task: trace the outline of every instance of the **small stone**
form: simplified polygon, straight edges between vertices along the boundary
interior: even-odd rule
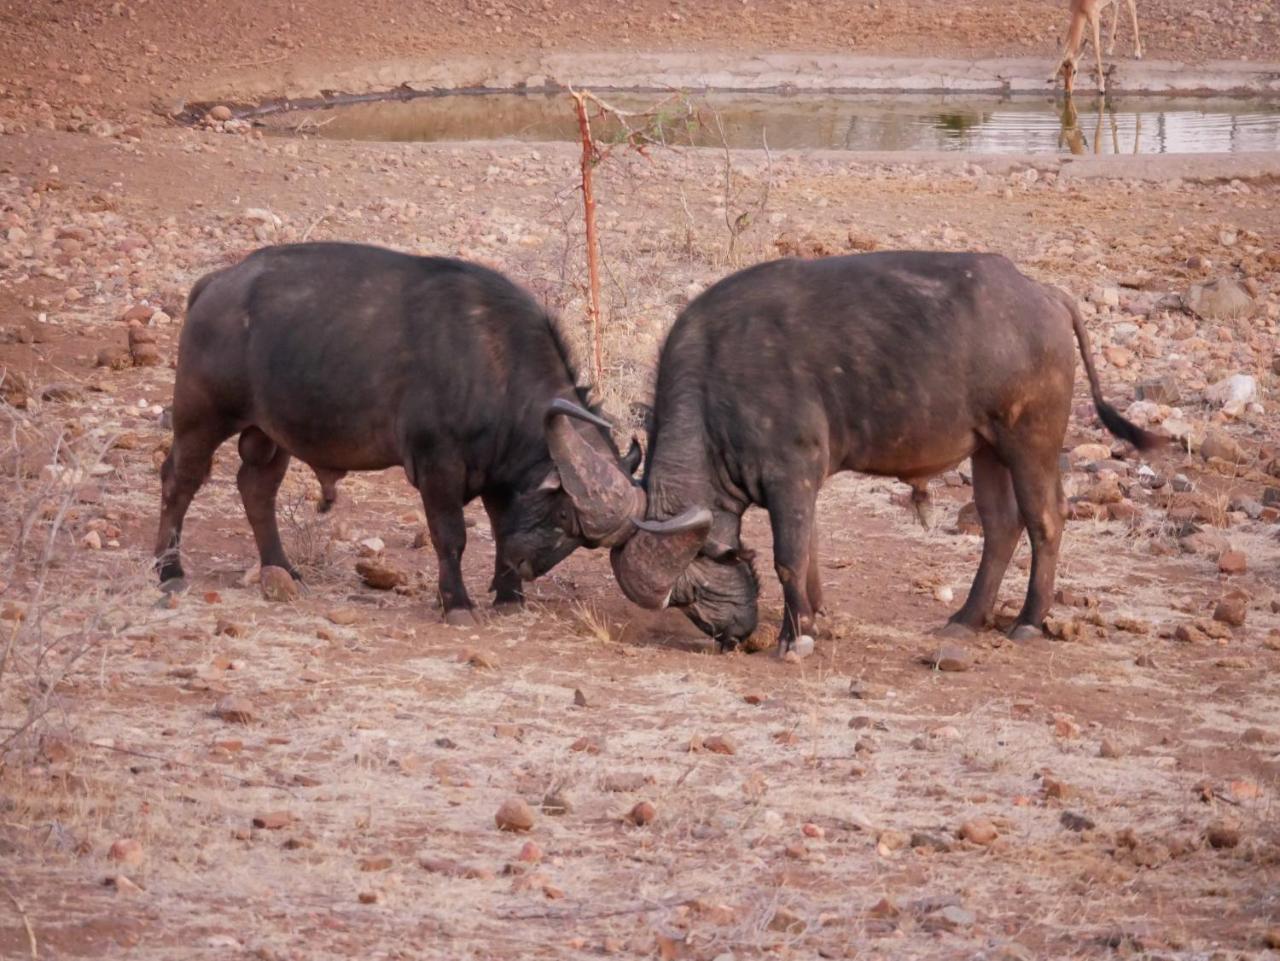
[[[922,849],[939,853],[949,853],[953,848],[951,842],[944,837],[926,832],[917,831],[911,834],[909,842],[912,849]]]
[[[1095,823],[1087,817],[1070,811],[1063,811],[1060,817],[1060,822],[1065,829],[1075,832],[1081,832],[1094,829]]]
[[[408,579],[404,573],[386,562],[373,558],[365,558],[357,561],[355,568],[357,573],[366,585],[377,590],[392,590],[406,583]]]
[[[1262,937],[1262,942],[1264,946],[1272,950],[1280,951],[1280,927],[1268,929]]]
[[[1192,285],[1185,299],[1189,309],[1202,317],[1209,319],[1229,319],[1248,315],[1254,310],[1254,301],[1241,284],[1229,277],[1222,277],[1204,284],[1196,284]]]
[[[634,806],[628,814],[627,819],[634,825],[643,827],[651,823],[656,819],[657,813],[656,809],[653,804],[647,801],[641,801]]]
[[[96,359],[96,366],[114,370],[122,370],[133,366],[133,360],[129,351],[123,347],[109,347],[99,350]]]
[[[1252,458],[1248,452],[1226,432],[1218,429],[1211,429],[1207,433],[1199,448],[1199,452],[1202,458],[1207,461],[1217,458],[1230,464],[1239,465],[1248,463]],[[1175,490],[1179,489],[1175,479]]]
[[[1050,799],[1065,800],[1076,796],[1077,792],[1075,788],[1067,783],[1058,779],[1046,776],[1043,780],[1043,788],[1045,797]]]
[[[1238,824],[1233,819],[1222,819],[1212,823],[1207,827],[1205,836],[1210,846],[1216,849],[1233,849],[1240,843],[1240,832]]]
[[[1171,406],[1177,404],[1180,399],[1180,390],[1175,378],[1168,376],[1140,382],[1134,391],[1138,400],[1147,401],[1157,404]]]
[[[825,830],[819,825],[806,822],[802,827],[802,833],[807,837],[815,839],[821,839],[825,837]]]
[[[1241,626],[1245,623],[1248,607],[1248,597],[1241,592],[1233,591],[1219,600],[1213,613],[1213,620],[1237,627]]]
[[[531,830],[534,825],[535,819],[533,810],[523,799],[513,798],[504,802],[495,814],[495,823],[500,830],[507,831],[525,832]]]
[[[958,832],[960,837],[975,844],[984,845],[989,845],[995,842],[999,837],[999,832],[991,821],[984,819],[973,819],[963,823]]]
[[[108,855],[111,859],[127,866],[136,866],[142,863],[144,856],[144,850],[142,844],[137,839],[127,838],[115,841],[111,846]]]
[[[611,793],[628,793],[637,791],[650,783],[649,777],[641,772],[614,772],[605,776],[601,783],[602,790]]]
[[[877,851],[882,856],[887,856],[891,853],[907,846],[911,839],[903,832],[893,829],[886,829],[881,832],[877,839]]]
[[[369,905],[377,903],[379,899],[378,893],[374,891],[363,891],[358,893],[358,899],[359,903]]]
[[[254,816],[252,820],[252,826],[262,830],[280,830],[294,823],[294,816],[289,811],[277,810]]]
[[[603,752],[604,747],[604,743],[601,738],[594,736],[583,736],[574,741],[570,746],[570,751],[578,753],[584,753],[592,755],[597,755]]]
[[[158,347],[153,343],[140,343],[135,346],[131,346],[129,353],[134,366],[145,367],[162,366],[164,359]]]
[[[102,550],[102,539],[100,533],[96,530],[90,530],[81,540],[81,544],[85,549],[94,550]]]
[[[220,636],[226,636],[236,638],[244,636],[246,632],[243,626],[226,618],[219,618],[215,625],[214,634]]]
[[[230,108],[226,105],[218,104],[208,111],[208,116],[212,121],[219,122],[225,122],[233,119],[233,114]]]
[[[932,656],[927,660],[928,664],[939,671],[948,672],[966,672],[972,667],[972,658],[967,650],[956,644],[948,642],[942,644]]]
[[[581,708],[585,708],[589,706],[588,698],[581,688],[575,688],[573,696],[574,705]]]
[[[375,537],[370,537],[360,541],[358,545],[359,552],[362,557],[374,557],[382,554],[385,550],[385,543],[381,538]]]
[[[359,861],[359,871],[368,873],[384,871],[390,869],[393,865],[393,858],[386,856],[364,858]]]
[[[1218,566],[1219,571],[1226,574],[1240,574],[1246,572],[1248,568],[1246,555],[1242,552],[1237,550],[1228,550],[1219,555]]]
[[[268,566],[261,569],[259,580],[262,595],[267,601],[276,602],[287,602],[295,600],[298,596],[299,590],[297,583],[288,570],[275,566]]]
[[[350,626],[355,624],[362,619],[364,613],[353,607],[344,607],[331,610],[325,614],[327,620],[334,625],[343,626]]]
[[[535,842],[531,840],[524,843],[517,857],[518,861],[526,863],[539,863],[542,859],[543,853],[539,845]]]
[[[807,926],[805,920],[786,907],[778,907],[769,922],[768,928],[773,931],[793,935],[797,935],[803,933]]]
[[[470,666],[479,670],[492,670],[497,668],[498,664],[496,656],[486,652],[480,651],[467,651],[462,654],[459,659]]]
[[[226,695],[217,702],[214,708],[214,714],[220,719],[228,723],[248,724],[253,722],[256,715],[252,704],[247,698],[237,695]]]
[[[1104,738],[1101,743],[1099,749],[1099,757],[1106,759],[1117,759],[1123,756],[1122,750],[1116,742],[1110,739]]]
[[[982,526],[975,502],[971,501],[961,507],[956,520],[956,532],[960,534],[982,534]]]
[[[736,747],[732,739],[725,735],[714,735],[704,740],[702,745],[703,749],[713,753],[728,755],[732,755],[736,754]]]

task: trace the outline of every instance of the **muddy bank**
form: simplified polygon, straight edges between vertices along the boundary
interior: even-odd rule
[[[1051,90],[1052,58],[947,59],[922,57],[878,57],[815,53],[643,53],[537,52],[496,58],[482,55],[424,59],[402,58],[345,67],[272,66],[258,70],[237,69],[194,81],[184,95],[193,102],[229,97],[255,101],[270,96],[307,97],[329,89],[360,93],[405,85],[416,90],[476,89],[545,91],[569,85],[600,90],[699,90],[920,93],[1025,93]],[[1107,57],[1113,93],[1220,94],[1280,97],[1280,63],[1224,61],[1191,64],[1170,60],[1137,61],[1118,57]]]

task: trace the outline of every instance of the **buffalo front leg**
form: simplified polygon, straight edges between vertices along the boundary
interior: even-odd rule
[[[972,454],[974,498],[983,531],[983,551],[981,561],[965,603],[950,619],[941,632],[944,636],[965,637],[983,628],[994,607],[1000,586],[1021,534],[1022,526],[1011,473],[999,459],[993,449],[984,445]]]
[[[290,563],[283,548],[278,528],[276,513],[276,497],[292,456],[257,427],[249,427],[240,434],[238,448],[242,463],[237,475],[237,487],[258,548],[260,563],[263,568],[273,566],[285,569],[296,579],[301,579],[299,573]]]
[[[810,560],[814,537],[813,527],[817,484],[806,490],[786,490],[780,493],[768,492],[768,507],[774,543],[775,569],[783,590],[784,600],[783,622],[779,633],[777,653],[780,657],[793,650],[804,657],[813,650],[814,607],[808,591],[811,568]]]
[[[455,626],[471,626],[475,624],[472,601],[467,593],[462,575],[461,560],[466,544],[466,529],[463,511],[464,501],[460,493],[460,486],[430,476],[420,485],[429,531],[438,562],[438,591],[445,622]]]
[[[214,452],[231,432],[210,426],[207,420],[201,428],[176,429],[171,448],[161,468],[162,498],[155,552],[155,562],[162,588],[177,589],[183,584],[184,573],[180,557],[180,544],[184,518],[194,496],[210,473]]]
[[[507,562],[503,532],[506,517],[510,504],[508,496],[496,494],[483,494],[482,501],[489,518],[494,539],[495,553],[494,576],[489,589],[494,592],[494,607],[501,613],[516,613],[523,607],[524,601],[521,576],[517,570]]]

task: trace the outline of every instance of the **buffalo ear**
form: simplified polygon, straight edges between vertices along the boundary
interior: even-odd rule
[[[577,428],[574,421],[584,421],[606,431],[610,425],[597,415],[567,400],[556,399],[545,413],[545,429],[548,447],[554,461],[559,482],[572,501],[584,539],[593,546],[614,546],[630,535],[633,520],[643,516],[645,496],[622,470],[610,448],[608,453],[592,443],[586,433]]]
[[[633,436],[630,447],[626,455],[622,459],[622,465],[628,475],[634,476],[641,465],[643,458],[643,453],[641,447],[637,438]]]
[[[702,549],[711,528],[713,514],[705,508],[694,508],[675,518],[664,521],[636,521],[635,531],[625,544],[612,550],[611,560],[617,581],[626,596],[640,606],[652,609],[662,608],[668,605],[676,581]]]

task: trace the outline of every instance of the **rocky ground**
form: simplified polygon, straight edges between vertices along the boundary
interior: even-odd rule
[[[636,425],[662,334],[686,299],[737,265],[769,257],[903,247],[996,250],[1082,299],[1107,395],[1133,418],[1179,438],[1177,448],[1140,459],[1103,433],[1081,389],[1063,455],[1071,509],[1049,641],[1014,646],[993,632],[938,661],[929,634],[962,599],[980,552],[964,469],[937,480],[935,526],[918,528],[896,482],[837,477],[822,494],[823,565],[829,610],[815,656],[797,667],[757,654],[714,655],[678,613],[640,613],[618,595],[604,557],[580,552],[536,585],[527,612],[462,631],[439,623],[421,511],[399,471],[347,478],[332,515],[315,515],[315,479],[295,466],[282,493],[285,541],[308,575],[308,590],[290,603],[264,599],[234,484],[235,451],[223,450],[186,526],[190,592],[163,599],[147,571],[184,294],[196,277],[265,243],[341,237],[481,260],[511,273],[556,310],[583,357],[583,256],[574,149],[567,145],[382,145],[265,138],[238,122],[171,127],[149,105],[204,69],[283,57],[339,57],[334,15],[304,18],[283,4],[235,5],[185,18],[180,4],[80,8],[39,2],[0,14],[0,51],[20,68],[0,81],[0,380],[6,556],[0,593],[0,952],[4,957],[255,958],[777,957],[924,958],[1264,957],[1280,944],[1280,839],[1273,805],[1280,782],[1280,433],[1274,416],[1280,373],[1280,182],[1272,159],[1118,162],[1045,158],[914,158],[676,150],[615,154],[597,170],[608,321],[602,400],[621,425]],[[731,16],[759,48],[831,49],[836,23],[880,52],[922,50],[930,14],[952,18],[948,53],[1053,51],[1058,5],[1023,0],[961,19],[960,6],[880,4],[772,5],[612,5],[373,4],[349,32],[349,58],[530,43],[600,45],[602,19],[619,43],[710,48]],[[1273,5],[1226,2],[1213,15],[1144,3],[1153,55],[1278,57]],[[764,646],[781,609],[762,515],[751,513],[746,538],[762,551]],[[493,553],[482,512],[474,511],[465,573],[479,597]],[[1025,547],[1002,594],[1008,618],[1025,588]],[[394,590],[364,584],[356,566],[380,569]]]

